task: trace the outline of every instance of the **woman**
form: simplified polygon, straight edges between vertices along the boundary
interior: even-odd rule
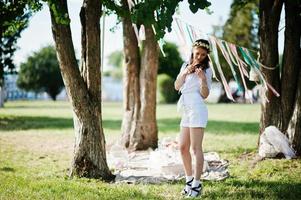
[[[208,97],[211,86],[212,71],[209,65],[209,60],[208,53],[210,52],[209,43],[207,40],[200,39],[193,42],[191,58],[189,63],[184,63],[178,76],[175,82],[175,89],[182,93],[178,103],[179,108],[182,110],[182,117],[180,125],[181,127],[181,132],[179,140],[181,155],[186,177],[186,185],[182,192],[183,195],[187,195],[190,197],[195,197],[200,195],[202,190],[202,185],[200,181],[201,174],[203,170],[204,157],[202,149],[202,142],[205,128],[207,124],[208,116],[207,108],[203,100]],[[190,147],[191,147],[196,163],[194,169],[194,173],[192,176],[192,164],[191,160]]]

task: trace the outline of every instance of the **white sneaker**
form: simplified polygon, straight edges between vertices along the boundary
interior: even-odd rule
[[[188,195],[191,189],[192,183],[194,179],[193,177],[190,181],[186,182],[186,185],[185,186],[181,192],[182,195]]]
[[[196,187],[192,187],[189,192],[187,196],[186,197],[188,198],[197,197],[201,195],[202,191],[202,185],[201,183]]]

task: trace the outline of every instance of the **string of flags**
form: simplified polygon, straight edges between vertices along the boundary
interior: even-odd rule
[[[230,100],[235,101],[231,93],[230,88],[226,80],[219,60],[218,53],[218,49],[220,50],[221,54],[224,58],[229,66],[233,77],[239,88],[244,87],[245,92],[248,90],[245,78],[247,78],[251,81],[253,81],[257,84],[262,84],[264,91],[262,98],[269,102],[268,98],[265,95],[267,90],[270,90],[275,96],[280,97],[279,93],[267,82],[265,77],[261,70],[261,67],[272,70],[276,68],[268,67],[259,62],[259,56],[256,60],[251,52],[252,50],[248,49],[220,39],[208,34],[205,34],[200,30],[193,26],[189,24],[184,22],[178,18],[174,18],[176,26],[175,31],[178,38],[190,53],[192,44],[196,40],[200,38],[207,38],[211,46],[213,59],[209,55],[211,62],[214,61],[215,65],[212,66],[213,73],[213,77],[218,80],[216,74],[218,73],[225,90],[227,96]],[[237,68],[238,74],[236,73],[235,68]],[[242,85],[239,80],[240,75]],[[251,102],[252,102],[252,98],[249,98]],[[247,92],[246,95],[250,95]]]
[[[213,73],[213,77],[218,80],[216,74],[218,73],[224,88],[227,96],[230,100],[235,101],[231,93],[230,88],[226,80],[219,60],[218,53],[218,48],[219,50],[229,66],[233,77],[239,88],[243,87],[245,91],[249,91],[248,90],[245,77],[252,81],[253,81],[257,84],[261,84],[264,90],[262,98],[269,102],[269,101],[265,94],[267,90],[270,90],[275,96],[280,97],[279,93],[267,82],[265,77],[261,70],[261,67],[272,70],[276,68],[268,67],[259,62],[259,56],[256,60],[251,52],[252,50],[248,49],[220,39],[208,34],[205,34],[200,30],[193,26],[189,24],[184,22],[178,18],[174,18],[176,26],[175,31],[178,38],[190,53],[192,44],[196,40],[200,38],[207,38],[211,46],[213,59],[209,55],[211,62],[214,61],[215,65],[212,66]],[[252,98],[249,98],[252,104]],[[239,80],[240,76],[242,85]],[[240,72],[237,75],[236,71]],[[246,95],[250,95],[247,92]],[[235,68],[237,69],[235,72]]]
[[[174,30],[179,40],[185,47],[185,51],[189,52],[191,51],[191,47],[194,41],[200,38],[207,38],[211,46],[213,59],[209,56],[210,62],[214,61],[215,65],[211,66],[213,73],[213,78],[219,81],[216,75],[218,73],[227,96],[230,100],[235,101],[230,90],[230,88],[224,74],[223,69],[220,63],[218,49],[219,50],[229,66],[234,79],[240,89],[243,87],[245,91],[249,91],[248,90],[245,78],[247,78],[251,81],[254,81],[257,85],[261,84],[264,91],[262,94],[262,98],[268,102],[269,102],[268,98],[266,97],[266,93],[269,89],[275,96],[280,97],[279,93],[267,82],[265,77],[261,70],[261,67],[271,70],[276,69],[274,68],[268,67],[259,62],[259,55],[256,60],[251,52],[252,50],[234,44],[220,39],[208,34],[204,34],[201,30],[175,17],[174,19],[176,26]],[[145,40],[145,29],[142,24],[138,29],[136,24],[132,24],[140,47],[141,41]],[[164,57],[165,55],[163,48],[165,42],[162,38],[158,42],[159,47]],[[136,4],[132,0],[128,0],[129,10]],[[154,27],[152,24],[152,28],[155,34],[157,34]],[[247,96],[251,103],[253,103],[251,97]],[[239,80],[240,76],[242,85]],[[250,94],[246,92],[246,96]],[[236,73],[237,70],[240,73]],[[235,72],[235,67],[237,69]],[[156,13],[153,14],[156,16]]]

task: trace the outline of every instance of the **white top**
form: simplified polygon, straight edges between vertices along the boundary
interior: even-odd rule
[[[196,92],[199,93],[200,91],[201,81],[197,74],[193,73],[189,74],[188,74],[185,79],[184,84],[181,86],[180,91],[183,94],[188,93],[192,93]],[[207,80],[207,85],[209,90],[211,89],[212,79],[212,75],[213,73],[211,68],[207,68],[205,71],[205,75]],[[187,64],[188,63],[184,63],[181,68],[180,73],[186,68]]]
[[[185,80],[179,91],[182,93],[182,94],[178,102],[177,108],[178,112],[182,110],[183,106],[188,105],[193,105],[193,107],[197,106],[197,107],[205,105],[203,97],[201,96],[200,89],[202,82],[198,76],[198,75],[194,73],[189,73],[185,78]],[[212,77],[213,72],[211,68],[207,68],[205,71],[205,75],[207,80],[207,85],[209,90],[211,89]],[[180,73],[186,68],[187,64],[188,63],[184,63],[181,68]]]

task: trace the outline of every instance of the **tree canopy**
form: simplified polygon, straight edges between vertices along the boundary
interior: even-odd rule
[[[103,3],[110,11],[115,13],[120,16],[130,15],[132,22],[138,25],[144,25],[153,26],[156,32],[156,38],[157,40],[164,37],[167,29],[170,33],[174,14],[180,2],[184,0],[172,0],[174,1],[166,0],[143,0],[136,3],[130,8],[130,12],[124,9],[123,5],[119,5],[123,3],[115,3],[114,1],[106,0]],[[206,9],[212,4],[206,0],[188,0],[189,6],[191,12],[196,13],[200,9]]]
[[[178,50],[178,48],[176,44],[170,42],[166,42],[166,43],[163,48],[165,55],[165,57],[164,57],[161,52],[159,58],[159,63],[158,74],[162,74],[164,73],[170,76],[174,81],[176,78],[178,73],[183,62],[183,61]]]
[[[27,91],[31,91],[38,92],[44,91],[48,93],[50,97],[54,100],[56,100],[56,97],[60,92],[64,86],[60,71],[55,49],[53,46],[47,46],[36,52],[28,58],[26,62],[21,64],[18,78],[17,82],[17,86]]]
[[[238,0],[234,0],[232,4],[231,3],[231,8],[230,15],[223,28],[223,39],[227,41],[231,42],[250,49],[259,50],[258,25],[259,27],[258,5],[259,1],[257,0],[246,1]]]
[[[236,45],[248,48],[249,49],[257,51],[259,50],[258,27],[259,20],[258,17],[258,0],[245,1],[241,0],[234,0],[231,5],[230,14],[227,20],[224,25],[219,24],[213,27],[213,35],[219,37],[228,42],[234,43]],[[219,60],[223,69],[223,71],[227,81],[234,79],[232,72],[228,64],[225,59],[220,52],[219,56]],[[253,88],[255,85],[255,83],[246,79],[246,83],[248,88]],[[238,83],[241,84],[238,89],[243,90],[241,77],[237,75]],[[239,74],[238,68],[234,68],[235,74]],[[251,51],[256,58],[256,52]],[[216,75],[220,80],[219,74]]]
[[[29,18],[32,16],[33,12],[37,11],[41,9],[42,5],[39,0],[19,0],[17,1],[12,0],[8,1],[0,1],[0,28],[1,37],[0,44],[0,87],[3,83],[3,76],[5,71],[10,72],[15,71],[15,66],[12,59],[15,52],[17,48],[16,44],[17,40],[20,36],[21,32],[27,27],[29,22]]]

